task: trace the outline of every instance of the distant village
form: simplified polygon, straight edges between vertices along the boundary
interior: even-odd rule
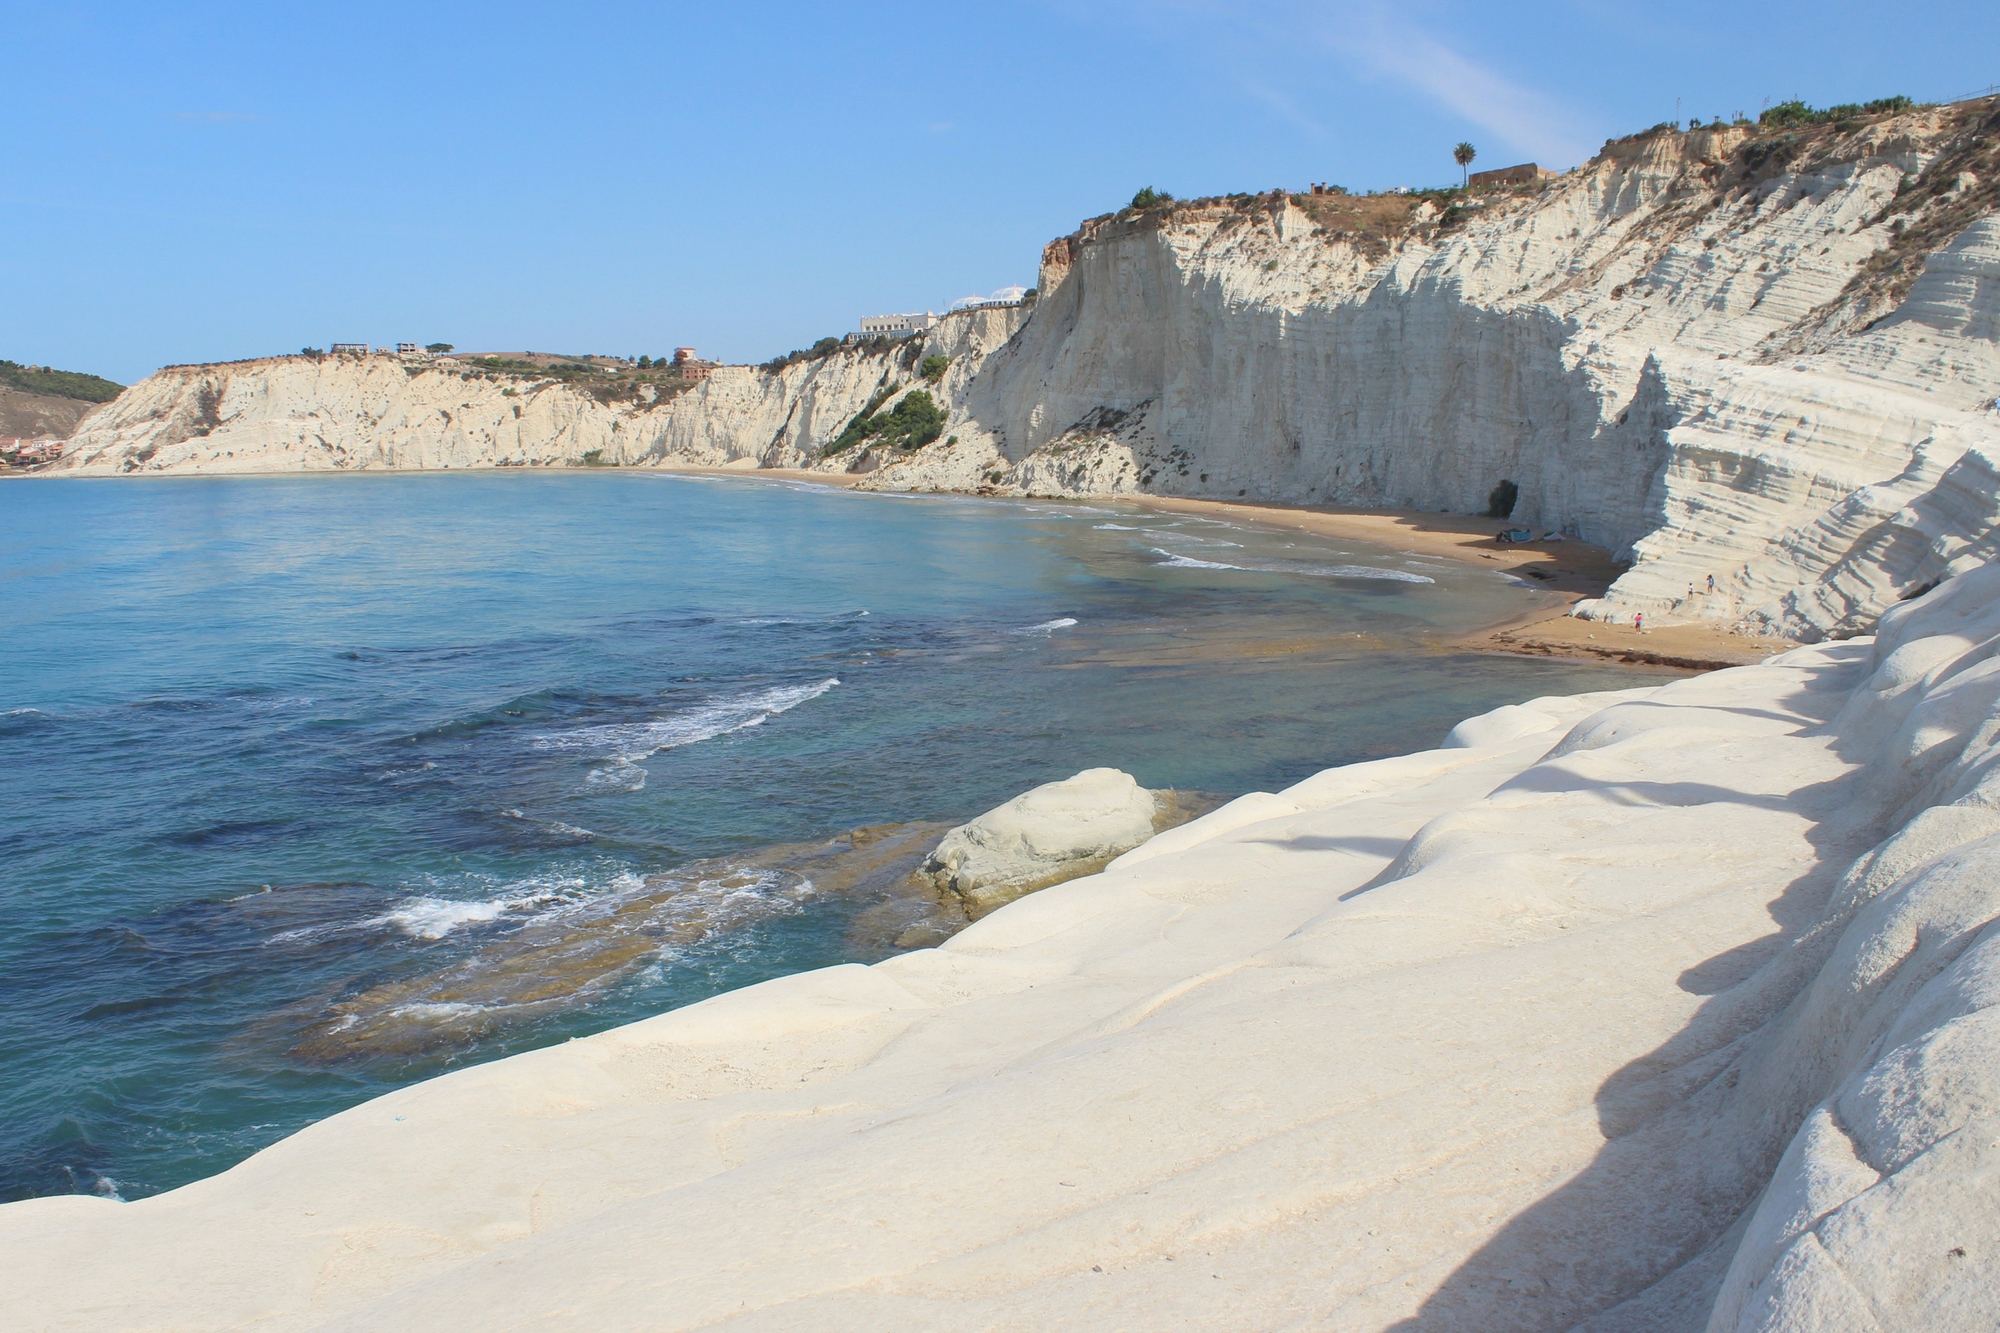
[[[0,437],[0,459],[14,466],[32,466],[54,461],[60,458],[64,451],[65,441],[52,436],[32,437]]]

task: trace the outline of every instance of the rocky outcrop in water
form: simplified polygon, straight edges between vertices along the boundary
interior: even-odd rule
[[[921,870],[940,891],[954,896],[973,920],[1029,892],[1102,869],[1113,858],[1141,844],[1164,824],[1163,814],[1172,809],[1171,794],[1145,790],[1128,774],[1113,768],[1094,768],[1061,781],[1041,785],[947,832]]]

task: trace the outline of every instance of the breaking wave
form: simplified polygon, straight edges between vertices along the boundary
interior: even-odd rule
[[[532,748],[550,752],[576,752],[614,761],[611,767],[591,774],[595,783],[598,773],[606,774],[605,783],[622,783],[629,779],[615,775],[618,767],[631,765],[653,754],[754,727],[805,702],[825,694],[840,683],[836,677],[811,684],[775,687],[720,699],[677,713],[639,723],[599,724],[535,737]],[[644,777],[628,789],[637,790]]]
[[[398,902],[387,911],[358,923],[361,928],[388,928],[420,940],[438,940],[464,927],[509,919],[525,921],[611,894],[628,893],[644,886],[644,879],[629,871],[621,871],[603,879],[572,871],[553,870],[490,888],[488,897],[458,898],[432,894],[414,896]]]

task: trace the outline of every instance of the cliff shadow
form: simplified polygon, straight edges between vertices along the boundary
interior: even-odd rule
[[[967,417],[994,433],[1007,460],[1016,462],[1101,413],[1157,403],[1144,431],[1130,441],[1152,493],[1483,514],[1499,481],[1518,484],[1517,521],[1622,549],[1664,522],[1665,435],[1678,410],[1657,359],[1619,368],[1564,356],[1579,333],[1575,321],[1543,305],[1501,308],[1466,293],[1455,279],[1427,272],[1410,281],[1379,277],[1292,305],[1245,292],[1240,274],[1218,259],[1181,256],[1155,233],[1131,231],[1087,243],[1015,338],[989,356],[963,399]]]
[[[1733,1256],[1737,1237],[1816,1096],[1800,1095],[1786,1105],[1752,1101],[1752,1087],[1737,1091],[1758,1035],[1810,985],[1840,933],[1816,929],[1831,891],[1853,860],[1874,843],[1873,834],[1838,815],[1861,775],[1854,772],[1797,790],[1790,802],[1816,820],[1806,836],[1815,859],[1766,903],[1775,931],[1734,945],[1678,973],[1678,989],[1704,999],[1677,1032],[1604,1078],[1592,1100],[1604,1142],[1581,1171],[1510,1219],[1447,1277],[1413,1316],[1389,1326],[1401,1333],[1561,1329],[1644,1330],[1701,1328]],[[1850,664],[1836,661],[1814,675],[1842,674]],[[1799,692],[1820,693],[1810,677]]]

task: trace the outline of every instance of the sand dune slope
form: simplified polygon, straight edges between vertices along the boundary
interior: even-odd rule
[[[139,1204],[59,1197],[0,1207],[0,1274],[10,1327],[117,1329],[1598,1329],[1986,1328],[2000,1259],[2000,1009],[2000,745],[2000,569],[1963,576],[1892,613],[1880,634],[1650,689],[1529,702],[1462,723],[1438,750],[1324,772],[1282,793],[1251,795],[1128,853],[1104,872],[1011,903],[937,949],[778,980],[615,1031],[419,1084],[319,1124],[220,1176]]]

